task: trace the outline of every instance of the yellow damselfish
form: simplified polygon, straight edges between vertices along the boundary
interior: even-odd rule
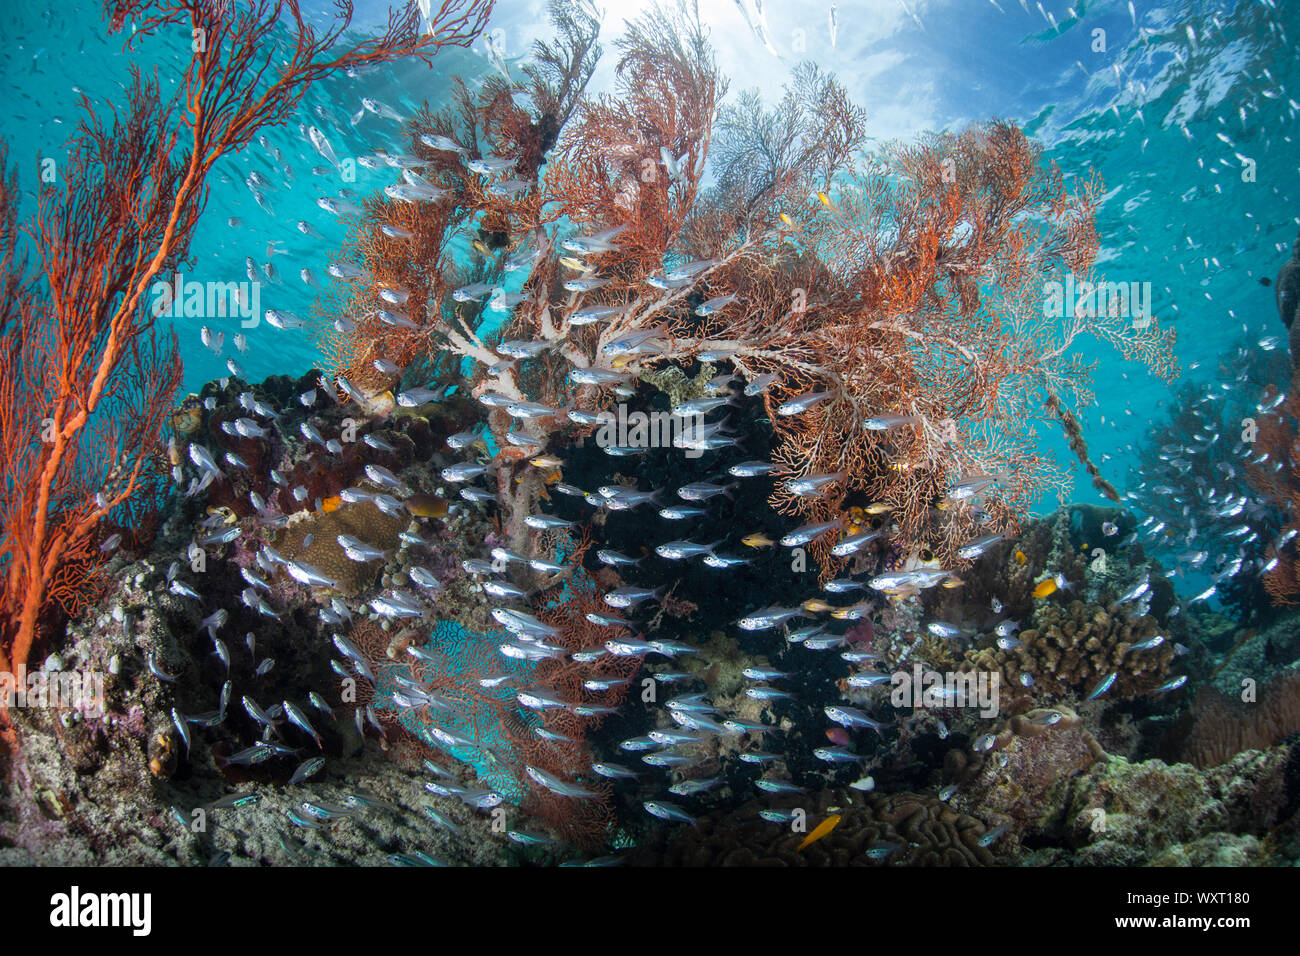
[[[1032,593],[1034,598],[1041,598],[1049,596],[1058,590],[1058,583],[1055,577],[1049,577],[1036,585]]]

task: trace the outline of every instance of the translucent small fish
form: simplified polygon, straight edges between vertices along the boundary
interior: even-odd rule
[[[323,767],[325,760],[323,757],[312,757],[302,762],[294,771],[289,780],[290,785],[302,783],[314,775]]]
[[[935,621],[928,624],[926,629],[936,636],[946,639],[950,639],[965,636],[968,632],[961,628],[948,622],[940,621]]]
[[[405,121],[405,117],[382,102],[371,98],[363,97],[361,101],[363,108],[372,113],[383,118],[389,119],[400,124]]]
[[[718,296],[705,301],[695,309],[695,315],[702,317],[706,317],[723,308],[736,300],[737,296],[733,294]]]
[[[824,708],[827,717],[847,728],[868,728],[880,733],[885,725],[873,719],[862,710],[844,705],[836,705]]]
[[[792,494],[803,497],[825,494],[833,484],[843,479],[847,473],[841,471],[836,473],[822,474],[813,473],[786,482],[786,488]]]
[[[224,339],[224,333],[214,333],[208,326],[201,326],[201,340],[204,346],[213,351],[216,355],[220,355],[222,350]]]
[[[950,488],[947,497],[953,501],[969,500],[998,481],[1005,479],[1005,475],[990,476],[984,475],[971,475],[961,479]]]
[[[275,328],[283,330],[302,329],[305,325],[305,321],[293,313],[286,310],[269,309],[264,311],[264,316],[268,324]]]
[[[920,424],[922,417],[915,415],[889,414],[882,414],[865,419],[862,425],[869,430],[878,431],[890,430],[908,425]]]
[[[969,560],[977,557],[989,550],[1006,537],[1002,532],[986,535],[968,542],[960,547],[957,552],[957,556],[963,560]]]
[[[667,592],[665,588],[650,589],[630,586],[616,589],[605,594],[603,600],[612,607],[629,608],[647,599],[657,599]]]
[[[770,474],[775,470],[775,466],[770,462],[751,460],[734,465],[728,468],[728,473],[737,477],[754,477]]]
[[[836,530],[844,524],[842,518],[824,522],[810,522],[783,536],[780,540],[781,545],[787,547],[798,547],[809,543],[829,531]]]
[[[831,390],[803,394],[790,399],[778,406],[777,413],[782,416],[791,416],[805,412],[825,401],[834,397],[837,393]]]
[[[1159,646],[1164,643],[1165,639],[1163,635],[1155,635],[1130,646],[1129,652],[1152,649]]]
[[[838,557],[844,557],[856,553],[881,536],[880,531],[865,531],[846,536],[832,546],[831,553]]]
[[[1175,690],[1181,687],[1188,681],[1188,675],[1181,675],[1164,684],[1151,691],[1152,695],[1167,693]]]
[[[1115,682],[1118,676],[1118,672],[1112,672],[1101,680],[1088,695],[1086,700],[1092,700],[1098,698],[1109,690]]]
[[[427,134],[421,134],[419,138],[422,143],[431,149],[439,151],[446,151],[460,153],[465,152],[465,149],[453,140],[448,137],[438,134],[425,133]]]
[[[999,825],[978,838],[977,843],[980,847],[988,847],[1005,834],[1009,827],[1009,825],[1005,823]]]

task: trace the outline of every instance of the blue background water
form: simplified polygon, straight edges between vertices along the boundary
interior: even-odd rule
[[[838,42],[830,47],[827,3],[770,0],[767,15],[778,58],[754,41],[734,3],[708,0],[703,12],[732,91],[757,86],[772,102],[793,64],[806,57],[837,73],[870,112],[873,137],[891,139],[993,117],[1017,120],[1042,141],[1068,174],[1101,173],[1107,196],[1099,217],[1103,272],[1112,281],[1152,283],[1156,315],[1179,330],[1177,354],[1187,376],[1213,376],[1217,359],[1238,338],[1284,334],[1270,289],[1259,284],[1286,260],[1300,220],[1300,152],[1293,134],[1300,96],[1293,42],[1300,32],[1300,4],[1277,2],[1139,2],[1068,3],[1056,0],[862,0],[838,3]],[[72,0],[49,10],[10,3],[0,17],[0,62],[8,91],[0,122],[31,211],[40,158],[62,160],[80,112],[77,94],[121,104],[132,62],[157,75],[165,92],[175,89],[189,45],[188,34],[149,39],[130,55],[122,51],[124,35],[108,36],[97,3]],[[220,163],[186,274],[197,280],[243,281],[246,255],[264,264],[272,240],[283,253],[272,257],[283,284],[263,290],[262,305],[310,315],[313,292],[297,278],[303,266],[325,282],[325,265],[345,239],[344,227],[315,203],[344,185],[364,196],[391,181],[391,173],[359,169],[356,184],[310,174],[322,161],[294,124],[267,132],[293,168],[293,183],[266,192],[275,215],[258,208],[243,180],[254,169],[278,185],[282,179],[257,143]],[[302,105],[302,121],[323,128],[340,156],[400,146],[398,124],[367,113],[352,126],[362,96],[374,96],[408,115],[423,101],[440,106],[452,75],[483,76],[489,69],[480,40],[474,51],[450,50],[432,68],[404,63],[357,79],[336,77],[313,88]],[[1105,347],[1084,343],[1084,354],[1097,360],[1097,404],[1083,415],[1090,445],[1108,478],[1121,485],[1132,457],[1126,450],[1160,415],[1167,387]],[[247,332],[251,349],[237,358],[249,379],[309,369],[318,357],[315,344],[301,332],[281,332],[263,324]],[[490,24],[512,61],[549,30],[542,3],[501,0]],[[225,373],[236,323],[228,320],[222,358],[202,347],[197,329],[208,319],[177,319],[188,390]],[[622,22],[647,5],[633,0],[610,0],[601,37],[607,53],[593,88],[608,87]],[[1054,428],[1039,427],[1044,442],[1068,461],[1064,443]],[[359,3],[358,24],[380,20],[384,4]],[[1239,155],[1256,160],[1256,182],[1243,182]],[[1099,500],[1085,479],[1076,481],[1074,500]],[[303,236],[294,223],[310,221],[321,237]],[[1105,52],[1094,52],[1096,30],[1105,31]]]

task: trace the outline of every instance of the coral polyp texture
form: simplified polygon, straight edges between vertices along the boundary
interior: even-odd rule
[[[713,10],[687,0],[649,5],[617,28],[588,0],[554,0],[528,48],[506,50],[503,3],[475,0],[395,5],[372,37],[343,1],[326,17],[297,3],[138,0],[106,4],[134,66],[162,48],[177,75],[162,84],[140,65],[113,110],[83,96],[62,176],[36,186],[34,212],[0,148],[0,769],[0,863],[561,864],[836,867],[1294,861],[1295,639],[1295,396],[1284,397],[1278,335],[1224,354],[1220,383],[1187,385],[1145,422],[1127,477],[1115,466],[1117,405],[1179,375],[1171,298],[1107,276],[1138,253],[1126,215],[1151,198],[1121,173],[1116,184],[1069,148],[1091,134],[1046,115],[978,119],[885,141],[856,75],[801,61],[759,90],[730,89],[709,31]],[[737,2],[756,43],[776,56],[763,5]],[[1164,788],[1175,795],[1177,832],[1150,839]]]

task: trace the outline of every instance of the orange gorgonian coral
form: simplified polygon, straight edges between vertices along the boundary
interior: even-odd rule
[[[806,521],[834,520],[851,500],[890,508],[892,537],[905,554],[927,548],[951,568],[962,543],[990,531],[1014,531],[1034,500],[1069,483],[1065,468],[1038,451],[1029,421],[1057,421],[1103,493],[1114,493],[1089,460],[1074,410],[1091,402],[1088,369],[1073,348],[1083,334],[1097,336],[1167,378],[1174,374],[1171,331],[1102,310],[1055,316],[1044,306],[1045,284],[1067,276],[1095,282],[1097,180],[1071,183],[1019,129],[997,121],[861,155],[866,119],[836,80],[808,64],[798,69],[779,108],[767,112],[752,94],[722,109],[724,87],[699,23],[684,5],[648,14],[621,41],[615,92],[575,103],[539,176],[522,132],[555,119],[520,107],[509,94],[529,89],[497,77],[475,101],[463,90],[456,108],[411,129],[454,139],[461,151],[429,151],[424,177],[449,192],[435,201],[372,205],[358,251],[374,282],[353,284],[353,304],[396,282],[436,328],[432,347],[479,364],[471,376],[472,391],[551,406],[557,414],[516,421],[497,409],[488,421],[499,437],[509,428],[536,441],[502,469],[523,469],[526,454],[580,438],[585,429],[562,418],[561,408],[599,409],[608,405],[608,386],[574,383],[570,372],[595,368],[636,376],[656,366],[722,361],[764,393],[780,476],[837,475],[817,496],[795,495],[779,485],[771,504]],[[481,216],[476,270],[454,274],[446,253],[453,228]],[[527,344],[528,354],[507,362],[484,330],[493,311],[507,313],[499,338]],[[982,495],[960,502],[947,496],[961,479],[994,478]],[[385,223],[417,223],[405,244],[375,240]],[[784,415],[782,405],[809,392],[826,396],[806,410]],[[540,227],[561,220],[586,239],[573,243]],[[512,270],[528,269],[519,294],[504,291]],[[357,331],[352,354],[362,355],[374,323]],[[814,555],[830,566],[827,535],[813,545]],[[534,502],[516,493],[516,520]],[[702,187],[706,166],[716,185]],[[503,472],[501,488],[517,487]]]

